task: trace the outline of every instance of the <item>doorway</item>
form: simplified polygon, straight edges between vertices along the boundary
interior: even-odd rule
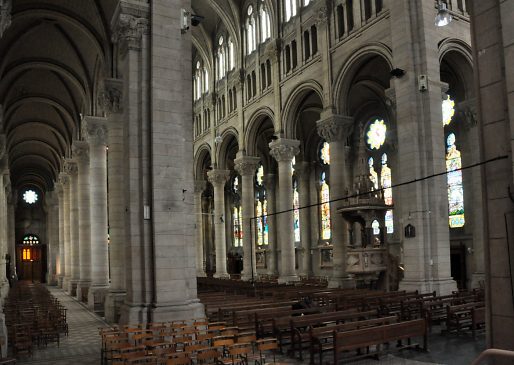
[[[466,257],[466,246],[461,242],[456,246],[451,246],[450,250],[451,266],[451,275],[456,282],[459,290],[467,289],[467,280]]]

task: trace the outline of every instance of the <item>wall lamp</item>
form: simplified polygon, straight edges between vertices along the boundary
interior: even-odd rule
[[[452,17],[448,9],[447,8],[447,4],[441,1],[438,4],[438,12],[435,18],[435,25],[439,27],[442,27],[447,25],[452,21]]]
[[[196,14],[192,14],[192,13],[184,9],[181,9],[181,33],[184,34],[188,31],[191,25],[193,26],[197,26],[201,23],[204,18],[205,17]]]

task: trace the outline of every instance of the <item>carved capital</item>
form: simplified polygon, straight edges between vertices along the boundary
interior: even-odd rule
[[[96,146],[105,146],[107,143],[107,124],[105,119],[97,117],[85,116],[82,121],[82,127],[81,129],[84,140]]]
[[[206,188],[207,182],[204,180],[195,180],[194,185],[194,192],[197,194],[201,194]]]
[[[354,119],[350,117],[338,115],[331,115],[318,121],[317,122],[317,130],[319,135],[329,143],[339,141],[346,141],[353,132],[354,123]]]
[[[88,162],[89,160],[89,145],[87,142],[83,141],[74,141],[72,145],[72,152],[73,156],[77,161],[81,163]]]
[[[329,11],[327,7],[324,5],[318,9],[316,20],[316,23],[318,27],[325,26],[329,25],[328,24]]]
[[[59,178],[64,180],[61,180],[61,183],[65,184],[69,182],[69,177],[77,175],[78,169],[77,164],[75,161],[71,160],[66,160],[64,164],[64,174],[60,174]]]
[[[213,169],[213,170],[207,172],[208,180],[211,184],[216,185],[222,185],[222,186],[227,182],[230,177],[230,170]]]
[[[10,26],[11,22],[11,20],[12,0],[0,0],[0,38],[1,38],[5,30]]]
[[[242,156],[237,158],[234,160],[235,165],[235,169],[238,171],[241,176],[254,175],[256,171],[260,161],[260,157],[246,156]]]
[[[123,113],[123,81],[119,79],[106,79],[104,82],[104,88],[99,94],[98,99],[98,103],[103,109],[107,114],[119,113]]]
[[[147,18],[129,14],[120,13],[117,18],[112,27],[112,42],[118,44],[122,53],[125,54],[127,50],[141,50],[141,44],[142,36],[148,32],[148,27],[149,23]]]
[[[60,174],[58,180],[58,181],[54,183],[54,189],[59,198],[60,199],[61,199],[63,192],[64,194],[64,189],[63,185],[60,181]]]
[[[279,162],[284,161],[292,161],[293,157],[300,152],[299,146],[301,141],[281,138],[273,141],[269,143],[270,151],[271,156]]]

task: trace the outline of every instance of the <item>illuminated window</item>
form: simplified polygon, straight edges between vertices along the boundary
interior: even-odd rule
[[[449,216],[449,227],[454,228],[463,227],[465,223],[464,208],[464,201],[462,179],[462,171],[458,169],[462,168],[461,154],[456,145],[456,137],[454,133],[450,133],[447,138],[446,142],[447,146],[446,163],[448,190]]]
[[[379,189],[378,175],[374,167],[374,161],[373,157],[371,157],[368,159],[368,163],[370,171],[370,178],[372,182],[375,189]]]
[[[233,194],[232,222],[233,226],[233,247],[242,247],[243,242],[242,217],[242,207],[240,206],[239,191],[239,179],[236,175],[233,180],[232,186]]]
[[[386,139],[387,130],[387,126],[385,124],[384,120],[378,120],[378,119],[369,125],[368,131],[366,135],[367,139],[367,143],[370,149],[375,149],[377,150],[381,148],[384,143]]]
[[[322,162],[326,165],[330,165],[330,152],[329,143],[325,142],[324,142],[320,152],[320,157]]]
[[[264,1],[262,7],[261,5],[260,16],[261,38],[261,43],[265,42],[267,39],[271,37],[271,26],[270,19],[269,15],[264,6]]]
[[[23,249],[22,250],[22,260],[25,261],[30,261],[32,258],[31,253],[31,249],[29,248],[25,248]]]
[[[38,194],[34,191],[30,189],[28,190],[26,190],[23,195],[23,199],[26,203],[31,205],[37,202],[38,198]]]
[[[267,215],[267,205],[266,190],[263,184],[263,178],[264,172],[262,163],[257,170],[255,177],[256,205],[255,207],[256,213],[257,243],[258,246],[269,245],[269,231]]]
[[[295,179],[294,178],[293,185],[293,212],[294,228],[294,232],[295,242],[300,242],[301,238],[300,231],[300,213],[299,209],[300,205],[299,201],[298,184],[297,180]]]
[[[447,99],[443,100],[442,105],[443,125],[445,126],[450,124],[455,113],[455,102],[448,95]]]
[[[330,199],[329,186],[326,181],[326,175],[324,171],[321,175],[320,184],[321,185],[320,192],[320,199],[321,207],[320,211],[321,215],[321,240],[329,240],[331,237],[330,207],[330,202],[329,204]]]
[[[285,12],[285,20],[286,22],[296,15],[297,11],[297,7],[296,2],[298,0],[284,0]]]
[[[253,11],[253,7],[250,5],[247,10],[247,13],[248,17],[246,23],[246,27],[247,49],[247,54],[249,54],[253,52],[256,48],[256,30],[254,16]]]
[[[26,235],[23,239],[22,244],[25,245],[29,245],[31,246],[40,244],[39,238],[37,236],[33,235]]]
[[[378,220],[374,220],[372,223],[373,236],[374,235],[379,235],[380,233],[380,226]]]

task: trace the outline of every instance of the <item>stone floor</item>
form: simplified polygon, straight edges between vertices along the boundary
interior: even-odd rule
[[[50,292],[68,309],[67,316],[69,327],[69,336],[62,338],[59,348],[56,344],[51,344],[46,348],[35,349],[32,359],[26,357],[18,359],[18,364],[51,365],[85,365],[100,364],[100,338],[97,328],[107,326],[101,318],[87,310],[84,306],[61,290],[54,287],[49,287]],[[469,365],[485,347],[484,335],[478,336],[477,340],[473,340],[469,335],[441,335],[437,326],[430,338],[429,345],[430,351],[426,353],[414,351],[404,351],[394,356],[390,355],[382,357],[379,361],[371,359],[351,363],[357,365],[427,365],[431,364],[450,365]],[[309,363],[281,356],[276,359],[282,363],[303,365]]]

